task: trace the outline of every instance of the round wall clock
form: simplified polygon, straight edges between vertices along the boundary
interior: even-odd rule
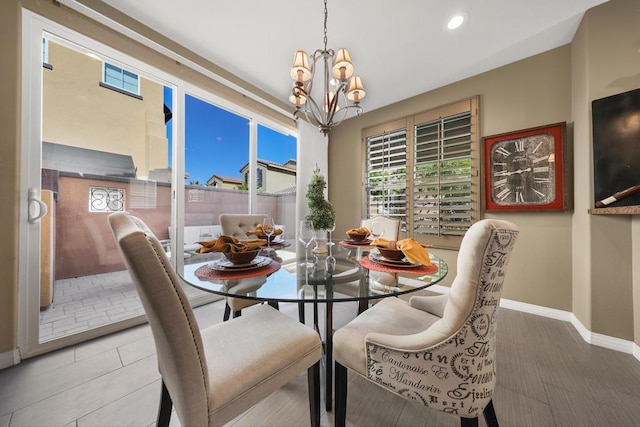
[[[566,208],[566,201],[563,174],[563,142],[566,123],[557,124],[488,137],[484,138],[485,156],[485,210],[561,210]]]

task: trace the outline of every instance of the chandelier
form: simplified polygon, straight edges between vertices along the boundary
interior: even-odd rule
[[[294,81],[290,101],[297,107],[293,114],[296,119],[302,114],[325,135],[335,126],[339,124],[353,112],[357,115],[362,114],[362,108],[359,104],[365,93],[360,76],[354,76],[354,68],[347,49],[339,49],[337,53],[327,47],[327,0],[324,0],[324,49],[317,49],[310,58],[305,51],[299,49],[295,52],[293,65],[290,74]],[[322,80],[322,90],[320,94],[313,92],[314,80],[315,76]],[[329,67],[332,61],[334,67]],[[321,73],[318,67],[322,68]]]

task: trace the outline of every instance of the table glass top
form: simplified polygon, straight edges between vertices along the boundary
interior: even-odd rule
[[[309,248],[308,254],[309,268],[304,267],[305,259],[304,247],[299,242],[291,241],[289,246],[263,250],[249,268],[221,268],[222,254],[207,254],[206,260],[200,261],[196,255],[190,265],[185,265],[181,278],[194,287],[220,295],[248,299],[285,302],[314,301],[355,301],[382,298],[416,291],[440,282],[448,272],[447,264],[437,256],[429,254],[433,265],[429,267],[381,262],[376,249],[366,246],[351,248],[336,241],[330,248],[331,252],[314,252]]]

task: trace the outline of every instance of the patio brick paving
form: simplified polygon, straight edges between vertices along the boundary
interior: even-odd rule
[[[40,342],[48,341],[72,334],[113,323],[125,319],[143,315],[144,311],[127,270],[117,272],[93,275],[76,278],[57,280],[54,284],[54,297],[52,305],[40,311]],[[191,287],[185,284],[184,289],[189,297],[204,297],[210,295]]]

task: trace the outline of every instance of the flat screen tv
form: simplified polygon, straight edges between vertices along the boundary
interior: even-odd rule
[[[640,205],[640,192],[631,190],[619,195],[624,191],[633,187],[640,185],[640,88],[630,91],[592,101],[593,139],[594,182],[594,194],[597,207],[603,207],[602,201],[607,201],[606,207],[633,206]],[[619,197],[613,197],[617,192]],[[635,189],[640,190],[640,186]]]

